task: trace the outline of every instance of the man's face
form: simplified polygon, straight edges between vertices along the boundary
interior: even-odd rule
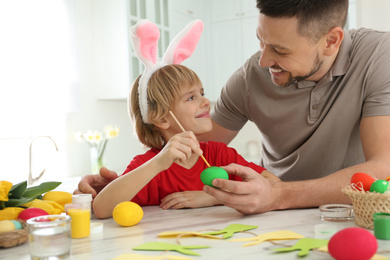
[[[260,49],[262,52],[259,62],[260,67],[268,67],[273,83],[281,87],[284,87],[303,80],[310,80],[317,81],[327,72],[321,71],[324,60],[322,51],[321,40],[317,43],[310,42],[310,39],[303,36],[298,33],[298,20],[295,18],[273,18],[260,14],[259,17],[259,22],[257,30],[257,35],[260,42]]]

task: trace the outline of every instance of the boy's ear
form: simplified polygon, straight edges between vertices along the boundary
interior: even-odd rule
[[[169,128],[170,124],[166,117],[164,117],[160,119],[153,122],[153,124],[157,127],[161,129],[165,129],[164,130]]]

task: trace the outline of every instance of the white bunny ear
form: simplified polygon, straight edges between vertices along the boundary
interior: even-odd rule
[[[200,38],[203,28],[203,22],[200,20],[194,20],[187,25],[182,31],[177,34],[168,47],[164,55],[163,59],[163,63],[168,64],[180,64],[186,59],[191,56],[195,49]]]
[[[143,122],[149,124],[148,115],[147,86],[153,73],[160,68],[168,64],[181,64],[186,59],[191,56],[195,49],[203,29],[203,22],[199,20],[194,20],[189,24],[173,39],[164,56],[162,62],[158,61],[157,53],[158,41],[160,37],[158,26],[147,20],[140,20],[130,30],[133,48],[137,56],[145,66],[145,69],[139,81],[138,90],[139,100],[139,104]]]
[[[145,69],[139,81],[138,90],[139,100],[139,104],[143,122],[148,123],[148,113],[147,90],[147,85],[151,75],[159,68],[163,65],[158,61],[157,57],[158,47],[158,41],[160,37],[160,32],[157,25],[147,20],[139,20],[136,25],[132,26],[130,32],[132,39],[132,43],[135,53],[144,65]]]
[[[137,56],[147,68],[152,66],[157,63],[157,59],[158,41],[160,37],[160,32],[157,25],[147,20],[139,20],[137,24],[131,27],[131,32],[132,42],[133,48]]]

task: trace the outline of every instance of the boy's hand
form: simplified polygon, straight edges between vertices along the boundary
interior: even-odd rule
[[[185,191],[181,192],[176,192],[168,195],[161,200],[160,208],[165,209],[169,209],[194,208],[207,207],[216,205],[221,204],[217,199],[206,193],[202,191]]]
[[[189,159],[193,154],[201,155],[203,152],[200,148],[199,142],[198,142],[196,137],[193,132],[187,131],[177,134],[171,138],[161,151],[155,158],[159,161],[159,165],[165,170],[169,168],[173,163],[182,163]]]

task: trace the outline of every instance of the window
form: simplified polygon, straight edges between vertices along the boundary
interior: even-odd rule
[[[74,61],[75,54],[72,50],[72,41],[71,22],[65,1],[61,0],[17,0],[17,1],[0,1],[0,31],[2,38],[0,45],[0,84],[1,88],[0,103],[0,143],[1,179],[16,183],[27,179],[29,171],[29,144],[35,136],[48,135],[55,140],[60,148],[58,153],[49,138],[39,138],[33,144],[34,161],[31,167],[36,177],[44,168],[48,171],[54,171],[53,176],[65,176],[66,172],[65,155],[65,116],[70,107],[69,93],[76,85],[76,81]]]

